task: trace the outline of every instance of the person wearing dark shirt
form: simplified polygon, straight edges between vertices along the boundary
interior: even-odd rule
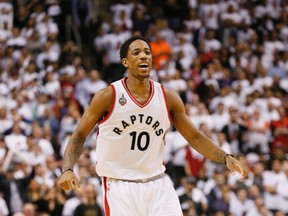
[[[85,186],[83,200],[81,204],[77,206],[77,207],[74,212],[74,216],[88,216],[86,215],[93,216],[103,216],[102,211],[98,203],[97,202],[97,198],[96,189],[94,185],[92,184],[88,184]]]

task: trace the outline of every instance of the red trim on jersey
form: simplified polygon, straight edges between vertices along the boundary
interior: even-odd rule
[[[107,198],[107,178],[105,177],[103,177],[104,191],[104,204],[105,216],[110,216],[110,209],[109,204]]]
[[[149,79],[151,90],[150,94],[146,101],[142,104],[137,101],[133,96],[129,90],[126,84],[126,79],[128,78],[125,78],[121,80],[122,83],[125,89],[129,96],[135,104],[139,106],[141,108],[145,107],[152,99],[154,94],[154,85],[151,79],[150,81]]]
[[[98,122],[98,126],[99,125],[105,121],[109,118],[114,108],[116,97],[116,91],[114,86],[113,85],[109,85],[112,87],[113,93],[113,97],[112,104],[108,113],[105,117],[106,118],[104,118],[100,121]]]
[[[167,111],[170,122],[171,125],[172,123],[172,118],[169,111],[168,107],[168,103],[166,93],[164,89],[164,87],[161,83],[160,86],[161,84],[161,89],[162,89],[165,101]]]

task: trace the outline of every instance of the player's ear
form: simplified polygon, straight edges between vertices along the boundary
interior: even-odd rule
[[[124,67],[127,68],[128,68],[128,59],[126,58],[124,58],[121,60]]]

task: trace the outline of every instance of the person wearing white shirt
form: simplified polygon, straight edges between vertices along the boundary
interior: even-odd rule
[[[82,190],[75,190],[75,194],[71,198],[67,199],[63,207],[62,214],[64,216],[74,216],[74,212],[77,206],[81,204],[82,199],[83,195],[82,194]]]
[[[124,70],[120,60],[119,57],[120,44],[121,44],[132,35],[130,31],[122,31],[121,26],[116,23],[113,23],[112,28],[112,32],[108,34],[107,34],[105,42],[106,42],[105,47],[106,47],[105,51],[107,52],[108,67],[104,74],[103,78],[106,82],[111,83],[111,82],[123,77],[126,71]]]
[[[200,17],[199,19],[198,10],[195,8],[191,8],[189,12],[189,19],[185,20],[184,21],[183,23],[186,27],[188,31],[193,33],[194,32],[198,29],[200,29],[202,24]]]
[[[16,151],[27,151],[28,148],[27,143],[27,137],[24,135],[23,135],[20,127],[19,124],[14,124],[12,129],[12,133],[9,134],[4,137],[5,142],[8,148]]]
[[[46,155],[46,156],[54,154],[54,149],[52,144],[50,140],[46,139],[43,135],[43,128],[42,128],[39,126],[34,126],[32,130],[32,136],[34,143],[35,143],[40,146],[41,149],[44,155]]]
[[[87,82],[85,86],[85,89],[90,96],[94,95],[95,93],[108,86],[107,82],[101,79],[99,71],[95,69],[94,69],[89,72],[89,73]]]
[[[9,212],[7,205],[4,199],[2,197],[2,193],[0,196],[0,215],[3,216],[8,216]]]
[[[205,48],[204,46],[204,48],[206,52],[217,51],[219,51],[222,47],[222,46],[221,42],[217,39],[216,38],[216,32],[213,30],[208,30],[206,34],[206,37],[204,43]]]
[[[12,46],[16,48],[25,47],[27,43],[27,42],[26,38],[20,35],[20,29],[18,27],[14,27],[12,31],[12,36],[9,38],[8,39],[6,43],[6,46]]]
[[[8,112],[6,106],[2,106],[4,107],[0,107],[0,126],[1,124],[0,130],[0,134],[3,134],[11,128],[12,128],[13,124],[13,123],[12,119],[8,117]]]
[[[171,178],[175,180],[178,181],[180,177],[182,177],[186,175],[185,168],[185,164],[186,148],[188,147],[188,143],[187,142],[181,135],[178,131],[172,131],[174,132],[169,132],[170,136],[170,138],[171,139],[167,140],[167,146],[170,145],[171,149],[172,156],[171,160],[174,168],[174,172],[171,177]],[[175,183],[177,184],[179,182]]]
[[[54,95],[61,93],[61,89],[60,82],[58,79],[57,80],[53,72],[48,72],[45,77],[46,78],[46,82],[44,86],[45,90],[49,96],[54,97],[56,96]]]
[[[282,169],[286,176],[286,179],[283,178],[278,184],[276,189],[278,194],[279,194],[280,198],[280,210],[281,210],[287,214],[288,214],[288,192],[287,194],[288,188],[288,160],[286,160],[283,162],[283,166]]]
[[[219,141],[215,143],[218,143],[219,147],[225,151],[229,154],[233,154],[232,149],[230,145],[227,141],[224,133],[221,132],[217,133],[217,141]]]
[[[172,79],[171,79],[164,84],[164,86],[167,86],[165,87],[173,89],[181,96],[187,89],[187,84],[186,80],[181,77],[181,75],[180,71],[176,69],[175,73],[172,77]]]
[[[35,28],[39,34],[41,43],[45,43],[47,41],[49,33],[52,32],[58,34],[59,30],[57,25],[53,20],[48,14],[45,14],[45,15],[42,20],[42,21],[37,23]]]
[[[192,200],[195,205],[196,209],[198,215],[201,215],[207,212],[208,208],[208,202],[207,198],[203,192],[203,191],[198,188],[197,189],[196,182],[197,184],[197,179],[191,176],[187,177],[184,177],[181,181],[181,186],[176,189],[179,198],[185,200],[185,198],[191,200]]]
[[[274,159],[272,162],[272,168],[271,170],[267,170],[263,172],[263,184],[265,188],[264,196],[265,204],[269,210],[274,211],[280,210],[284,207],[281,206],[281,197],[279,193],[277,193],[277,185],[282,182],[287,180],[287,176],[285,174],[282,169],[282,162],[278,159]]]
[[[27,121],[32,122],[33,118],[33,110],[31,105],[27,100],[27,99],[24,94],[19,94],[17,97],[17,108],[16,108],[18,113],[22,118],[22,119]]]
[[[195,114],[196,115],[190,115],[190,117],[192,121],[198,129],[199,128],[201,124],[206,124],[207,127],[211,130],[213,129],[214,125],[214,120],[212,116],[210,116],[208,111],[206,107],[205,108],[205,104],[201,102],[202,103],[200,103],[196,105],[197,111]]]
[[[230,20],[231,21],[233,25],[239,25],[241,22],[241,17],[238,10],[231,4],[229,4],[226,11],[221,14],[220,16],[220,20],[224,22],[228,20]]]
[[[206,28],[211,29],[217,29],[219,26],[218,17],[221,11],[220,12],[220,8],[217,2],[218,1],[213,0],[211,1],[209,1],[202,3],[199,5],[200,9],[200,13],[201,17],[203,17],[206,24]]]
[[[38,184],[40,184],[45,191],[45,189],[49,189],[55,186],[55,182],[47,173],[47,169],[43,166],[40,164],[38,164],[34,166],[35,175],[34,178]]]
[[[265,153],[269,153],[270,149],[269,148],[269,137],[271,132],[270,130],[270,126],[269,122],[265,119],[262,113],[262,111],[263,110],[255,108],[253,112],[250,119],[247,123],[248,129],[248,140],[247,145],[249,150],[251,151],[260,150],[260,152]]]
[[[180,51],[182,54],[183,52],[183,57],[184,58],[180,59],[180,63],[185,72],[187,72],[189,71],[191,67],[193,62],[197,55],[197,51],[193,44],[185,39],[183,34],[179,34],[178,37],[179,43],[174,45],[173,48],[173,52],[176,57],[179,56]]]
[[[248,197],[247,190],[244,188],[238,188],[236,192],[236,196],[231,196],[231,199],[229,208],[229,212],[233,214],[235,216],[241,216],[247,214],[248,214],[249,216],[250,212],[255,212],[256,210],[256,206],[253,200],[249,199]]]
[[[223,103],[224,102],[219,101],[219,102],[216,109],[212,114],[212,118],[214,123],[214,127],[213,127],[216,132],[221,131],[224,126],[229,122],[229,115],[227,111],[226,112],[225,107]]]

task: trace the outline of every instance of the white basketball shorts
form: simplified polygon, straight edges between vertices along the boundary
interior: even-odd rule
[[[171,179],[166,174],[164,176],[158,179],[150,181],[143,183],[139,183],[122,180],[117,180],[105,177],[104,176],[102,180],[104,206],[106,216],[183,216],[180,204],[179,199],[173,186]]]

